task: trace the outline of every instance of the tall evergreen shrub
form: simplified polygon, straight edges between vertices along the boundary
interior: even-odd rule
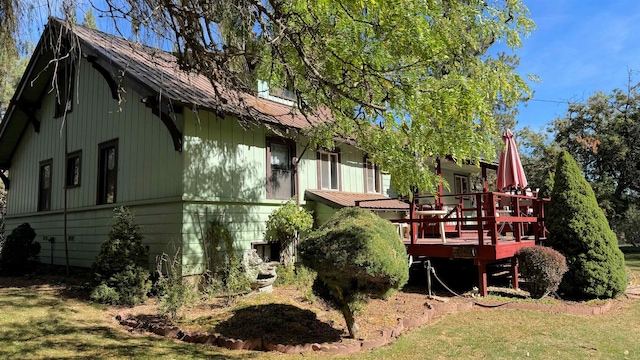
[[[553,190],[551,194],[551,204],[547,218],[549,233],[547,244],[565,256],[569,270],[564,276],[559,291],[569,297],[586,299],[597,298],[613,298],[623,293],[626,287],[626,277],[623,254],[618,247],[616,235],[611,229],[603,212],[599,207],[593,190],[582,174],[576,162],[568,152],[563,151],[557,160]]]
[[[94,300],[105,303],[117,305],[135,305],[144,301],[151,286],[149,278],[150,274],[148,268],[148,253],[142,242],[142,237],[139,225],[135,224],[135,217],[127,207],[116,207],[114,211],[114,223],[108,238],[102,245],[101,250],[93,266],[95,287],[91,295]]]

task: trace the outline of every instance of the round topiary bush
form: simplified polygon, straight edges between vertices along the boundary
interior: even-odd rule
[[[0,251],[0,273],[10,275],[21,275],[32,271],[35,265],[38,261],[41,247],[39,243],[35,241],[36,236],[35,232],[28,223],[23,223],[14,229],[11,233],[5,240]]]
[[[384,297],[403,287],[408,279],[408,264],[406,250],[395,228],[392,224],[369,211],[358,208],[342,208],[319,229],[309,234],[300,244],[299,253],[303,264],[318,273],[313,287],[316,294],[340,310],[345,318],[351,337],[357,337],[358,328],[353,314],[364,305],[368,297]]]
[[[549,234],[546,244],[563,254],[567,260],[568,271],[564,276],[559,288],[562,293],[571,298],[585,299],[602,298],[613,298],[623,293],[626,288],[626,275],[623,255],[618,246],[616,235],[611,229],[603,212],[598,205],[594,192],[582,174],[576,162],[568,152],[564,151],[558,157],[555,172],[555,177],[547,219]]]
[[[149,279],[150,274],[148,268],[148,253],[142,242],[142,236],[140,232],[140,226],[135,223],[134,215],[125,207],[116,207],[114,211],[114,224],[108,238],[102,245],[101,250],[93,265],[94,281],[96,285],[91,295],[92,299],[104,303],[116,305],[135,305],[141,303],[147,298],[147,294],[151,287],[151,283]]]
[[[515,254],[518,259],[520,273],[526,280],[522,287],[529,292],[532,298],[540,299],[552,292],[557,290],[563,276],[568,269],[566,263],[565,257],[557,251],[553,250],[552,248],[540,246],[534,246],[519,249]]]

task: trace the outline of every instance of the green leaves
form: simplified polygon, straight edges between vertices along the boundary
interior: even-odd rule
[[[296,111],[315,119],[331,113],[331,123],[308,131],[314,145],[330,145],[336,139],[351,141],[391,174],[401,194],[408,194],[415,184],[423,191],[434,191],[438,180],[434,174],[426,170],[433,158],[451,156],[458,160],[477,163],[481,158],[494,158],[497,135],[493,111],[498,102],[508,110],[530,93],[526,83],[514,70],[514,61],[488,53],[492,45],[501,42],[513,48],[521,47],[522,39],[534,29],[534,24],[521,0],[475,1],[425,0],[387,1],[337,0],[305,1],[238,0],[216,1],[131,0],[110,2],[96,15],[116,18],[115,26],[126,20],[145,32],[155,33],[161,40],[174,42],[180,68],[205,74],[222,89],[220,96],[233,97],[236,92],[255,93],[257,78],[277,87],[289,85],[297,95]],[[220,103],[229,102],[248,107],[249,103],[226,98]]]

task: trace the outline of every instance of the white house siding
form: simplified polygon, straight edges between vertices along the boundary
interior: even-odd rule
[[[99,244],[107,237],[113,206],[118,205],[132,206],[136,210],[140,223],[146,226],[145,234],[152,251],[156,253],[161,242],[167,244],[180,236],[181,209],[183,154],[175,151],[170,135],[160,119],[141,103],[138,95],[128,87],[122,94],[124,102],[113,100],[105,79],[83,59],[77,69],[79,75],[72,112],[67,115],[68,133],[68,152],[82,150],[81,186],[68,189],[69,234],[75,238],[71,243],[72,265],[89,266],[99,250]],[[54,263],[62,263],[63,233],[62,211],[64,207],[64,138],[61,132],[62,118],[54,118],[55,95],[51,93],[45,96],[37,117],[41,122],[40,132],[36,133],[30,124],[27,129],[12,159],[12,166],[10,170],[11,186],[7,196],[7,233],[22,222],[28,222],[35,228],[42,246],[43,263],[50,255],[50,244],[42,241],[42,236],[55,237],[54,252]],[[97,206],[98,144],[118,138],[117,204]],[[51,212],[37,212],[39,162],[53,158]]]

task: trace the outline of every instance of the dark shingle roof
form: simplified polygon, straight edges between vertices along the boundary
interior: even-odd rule
[[[184,72],[178,68],[177,59],[173,54],[159,49],[150,47],[79,25],[75,25],[72,29],[73,33],[79,38],[82,44],[91,48],[97,55],[116,67],[125,71],[125,75],[150,88],[160,95],[177,103],[203,109],[219,111],[240,117],[250,116],[261,121],[294,128],[304,128],[326,120],[328,116],[321,119],[314,117],[306,117],[288,105],[279,103],[252,95],[228,90],[217,84],[217,93],[210,79],[204,75]],[[66,26],[59,20],[53,18],[50,22],[55,22],[60,26]]]

